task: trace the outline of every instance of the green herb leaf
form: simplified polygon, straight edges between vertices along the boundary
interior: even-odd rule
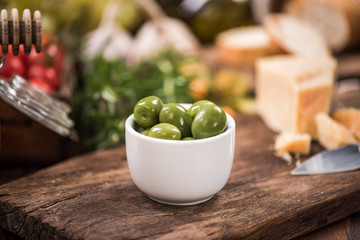
[[[190,78],[185,77],[180,74],[180,64],[185,58],[168,51],[160,54],[153,59],[131,66],[127,66],[123,60],[119,60],[110,62],[101,57],[96,58],[86,64],[83,85],[77,88],[75,96],[75,104],[74,108],[76,125],[82,137],[87,136],[86,144],[89,151],[98,148],[109,148],[117,145],[125,141],[125,121],[127,117],[133,113],[133,109],[135,105],[140,99],[150,95],[155,95],[161,98],[164,103],[174,102],[181,103],[189,103],[194,101],[189,94],[189,84]]]

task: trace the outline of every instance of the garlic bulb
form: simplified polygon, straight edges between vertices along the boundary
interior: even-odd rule
[[[150,17],[150,21],[146,22],[141,28],[136,35],[133,44],[130,49],[127,59],[129,63],[135,63],[142,60],[147,59],[166,49],[171,49],[184,54],[197,54],[201,48],[199,43],[195,36],[191,32],[189,28],[181,21],[177,19],[168,17],[165,14],[155,2],[151,0],[136,0],[141,7],[147,12]]]
[[[121,6],[121,1],[113,1],[106,5],[103,13],[101,22],[98,28],[88,34],[86,37],[84,53],[87,58],[93,58],[98,55],[101,55],[108,60],[112,60],[126,57],[129,50],[132,44],[132,36],[121,26],[116,23],[116,17],[118,10]]]

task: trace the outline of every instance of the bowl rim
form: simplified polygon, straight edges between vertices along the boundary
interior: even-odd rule
[[[180,144],[184,145],[189,144],[202,144],[207,142],[216,141],[217,139],[225,137],[229,135],[233,132],[235,131],[236,123],[235,125],[235,120],[227,113],[226,112],[227,120],[226,129],[221,133],[217,135],[210,137],[201,139],[187,140],[176,140],[162,139],[150,137],[142,134],[134,129],[134,125],[135,121],[134,118],[134,114],[131,114],[127,119],[125,123],[125,131],[126,133],[130,133],[141,139],[145,141],[164,143],[171,144]],[[180,104],[184,106],[186,104]],[[191,107],[191,104],[187,104],[190,105]]]

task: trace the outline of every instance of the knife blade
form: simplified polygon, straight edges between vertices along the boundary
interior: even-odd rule
[[[332,150],[324,151],[314,155],[308,159],[295,169],[291,171],[291,175],[306,175],[325,174],[343,172],[356,170],[360,168],[360,146],[356,144],[351,144],[340,148]]]

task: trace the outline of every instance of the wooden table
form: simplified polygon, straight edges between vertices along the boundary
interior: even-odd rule
[[[357,213],[333,223],[304,235],[295,239],[300,240],[321,240],[325,239],[340,240],[344,240],[346,239],[351,240],[360,239],[360,213]],[[20,177],[27,175],[41,169],[30,167],[25,168],[23,167],[8,167],[0,169],[0,185]],[[17,240],[21,239],[20,237],[0,227],[0,240]]]
[[[235,158],[230,179],[224,188],[210,200],[202,204],[186,207],[177,207],[160,204],[151,200],[138,190],[132,181],[128,171],[124,146],[114,149],[73,158],[0,186],[0,218],[1,234],[11,238],[44,239],[54,238],[61,239],[142,239],[286,239],[299,237],[303,239],[359,239],[360,235],[360,189],[360,175],[358,171],[328,175],[306,176],[290,176],[288,172],[295,167],[275,157],[271,149],[275,134],[269,130],[257,116],[238,116],[237,121]],[[351,94],[347,93],[337,97],[340,101],[349,103],[353,106],[360,107],[360,91]],[[323,149],[315,142],[312,146],[312,154]]]
[[[208,202],[190,207],[177,207],[160,204],[149,199],[134,186],[128,172],[124,147],[74,158],[1,186],[0,191],[0,226],[22,237],[30,239],[47,239],[51,238],[68,239],[98,239],[102,238],[121,239],[149,238],[154,239],[176,239],[180,238],[195,239],[284,239],[300,236],[343,218],[359,211],[360,185],[360,175],[356,172],[343,173],[332,175],[304,176],[290,176],[289,171],[295,166],[290,166],[275,157],[269,148],[273,140],[273,133],[268,130],[257,116],[237,118],[236,152],[232,173],[226,186]],[[255,128],[257,138],[251,137]],[[319,146],[314,145],[315,151],[319,151]],[[259,137],[263,142],[258,146]]]

